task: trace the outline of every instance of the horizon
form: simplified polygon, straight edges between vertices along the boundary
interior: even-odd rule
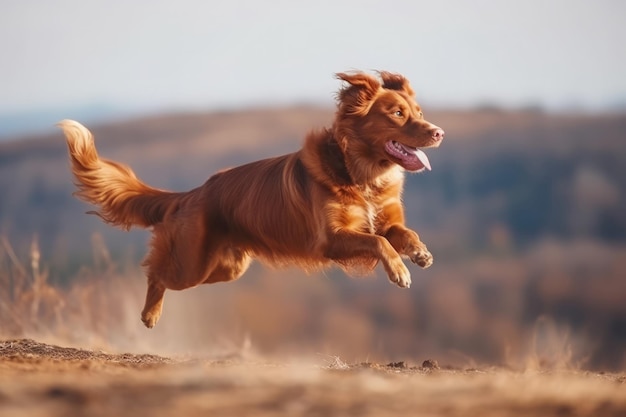
[[[232,113],[271,109],[284,109],[304,107],[333,110],[335,106],[334,100],[327,103],[299,101],[288,103],[251,103],[237,106],[172,108],[127,108],[99,103],[87,104],[83,106],[60,108],[35,109],[19,113],[0,113],[0,143],[14,142],[52,133],[58,130],[55,124],[64,119],[73,119],[85,124],[97,125],[104,124],[112,124],[146,118],[164,117],[174,115]],[[485,111],[510,112],[537,112],[549,115],[615,116],[626,115],[626,106],[618,105],[610,107],[595,109],[584,108],[580,106],[574,106],[558,108],[551,108],[532,103],[527,105],[513,106],[500,105],[496,103],[485,102],[467,106],[451,106],[423,105],[427,113],[436,112],[472,112]]]

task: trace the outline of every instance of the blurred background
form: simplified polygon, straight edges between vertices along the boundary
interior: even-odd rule
[[[339,356],[349,362],[435,359],[449,365],[565,366],[614,371],[626,367],[626,30],[626,3],[618,0],[500,2],[495,0],[401,1],[394,3],[362,0],[264,3],[249,1],[215,2],[210,1],[4,1],[0,6],[0,277],[0,337],[33,337],[80,345],[171,354],[218,354],[251,350],[268,356]],[[332,124],[335,93],[340,86],[333,73],[350,69],[398,71],[410,79],[428,119],[447,131],[442,147],[428,152],[433,171],[408,177],[404,197],[409,226],[417,230],[434,254],[435,264],[427,271],[411,266],[413,285],[409,291],[390,285],[380,268],[372,276],[352,278],[335,269],[308,275],[296,270],[273,270],[256,263],[239,281],[166,294],[164,316],[154,330],[144,329],[139,319],[146,285],[140,265],[150,233],[142,230],[125,232],[103,225],[96,216],[82,214],[92,208],[74,199],[63,137],[53,124],[64,118],[76,118],[93,130],[100,155],[130,164],[141,179],[155,187],[182,190],[197,186],[218,169],[298,150],[307,131]]]

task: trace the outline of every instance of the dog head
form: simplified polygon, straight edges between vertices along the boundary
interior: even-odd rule
[[[421,148],[439,147],[445,132],[437,126],[425,120],[421,108],[415,99],[415,95],[408,81],[401,75],[381,71],[378,78],[362,72],[354,73],[339,73],[335,76],[348,84],[338,92],[338,109],[335,124],[336,137],[347,159],[364,159],[384,170],[396,164],[409,171],[416,172],[431,169],[429,160]]]

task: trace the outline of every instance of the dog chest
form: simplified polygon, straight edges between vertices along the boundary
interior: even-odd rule
[[[365,200],[360,201],[340,202],[334,202],[327,205],[327,219],[329,228],[335,232],[345,229],[368,233],[374,233],[376,229],[376,219],[380,211],[379,207],[373,202]]]

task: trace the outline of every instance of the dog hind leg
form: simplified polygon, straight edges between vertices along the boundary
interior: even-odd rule
[[[219,252],[219,260],[216,266],[212,269],[203,282],[203,284],[210,284],[220,282],[226,282],[235,280],[242,276],[248,268],[251,262],[251,257],[244,252],[236,248],[230,248]]]
[[[165,290],[181,290],[193,287],[202,283],[207,275],[207,271],[213,269],[216,262],[202,253],[202,234],[196,230],[182,227],[169,228],[158,224],[154,229],[151,244],[151,250],[142,264],[146,268],[147,282],[148,286],[145,303],[141,316],[142,321],[149,329],[155,326],[161,315]]]
[[[152,242],[152,249],[143,264],[147,269],[148,284],[145,305],[142,311],[141,318],[146,327],[151,328],[155,326],[162,312],[164,294],[166,289],[181,290],[203,284],[232,281],[240,277],[248,268],[251,262],[251,257],[243,250],[229,244],[212,245],[217,239],[198,232],[194,229],[176,228],[176,233],[172,234],[169,229],[162,227],[155,227]],[[210,239],[208,243],[202,239]]]

